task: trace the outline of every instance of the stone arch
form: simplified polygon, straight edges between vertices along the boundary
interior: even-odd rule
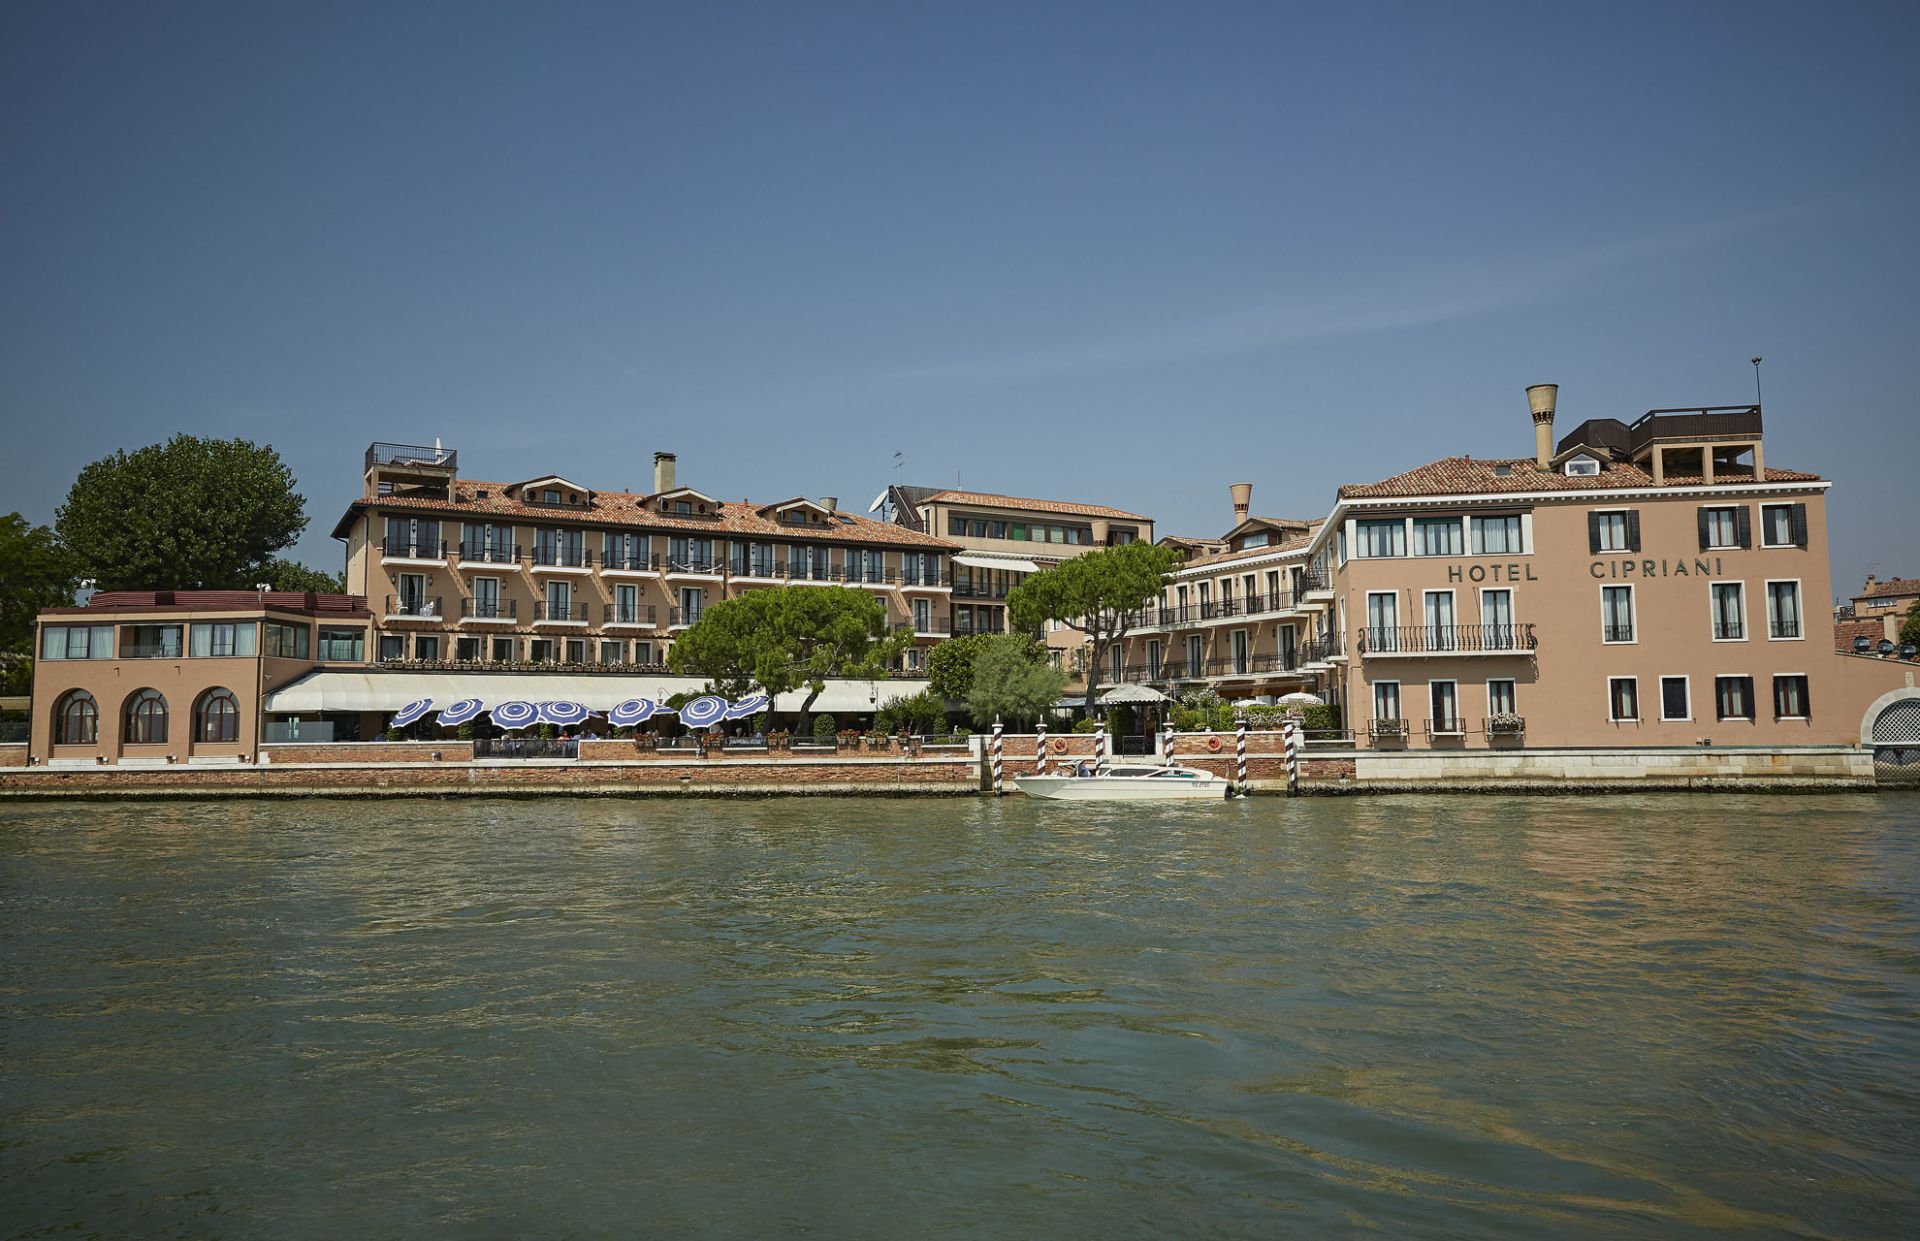
[[[1862,720],[1860,742],[1863,747],[1888,746],[1920,746],[1920,688],[1908,687],[1889,691],[1873,701],[1866,710]]]

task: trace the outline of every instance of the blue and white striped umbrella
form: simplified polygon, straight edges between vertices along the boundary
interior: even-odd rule
[[[409,702],[393,715],[389,726],[397,728],[407,726],[421,718],[431,709],[433,700],[428,697]]]
[[[763,693],[746,696],[733,702],[726,711],[725,719],[735,719],[750,717],[766,709],[770,702],[769,696]]]
[[[649,719],[660,711],[659,704],[651,699],[642,697],[628,699],[616,705],[608,715],[609,723],[614,726],[625,727],[636,725]]]
[[[468,722],[485,710],[485,702],[476,698],[466,698],[456,702],[441,711],[437,717],[437,722],[444,726],[457,726]]]
[[[691,727],[702,728],[718,722],[727,716],[729,703],[725,699],[716,695],[700,695],[683,704],[678,713],[682,722]]]
[[[538,705],[538,718],[541,722],[564,726],[575,726],[585,721],[589,715],[588,709],[583,705],[575,702],[561,701],[548,701]]]
[[[497,704],[491,708],[489,713],[493,723],[508,730],[515,730],[526,727],[536,722],[539,710],[531,703],[516,700]]]

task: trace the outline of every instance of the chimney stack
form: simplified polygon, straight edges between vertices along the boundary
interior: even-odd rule
[[[1236,525],[1246,520],[1249,514],[1252,483],[1236,483],[1230,485],[1230,490]]]
[[[838,502],[837,497],[831,496],[825,496],[821,498],[821,505],[826,509],[829,514],[833,514],[837,512],[837,506]]]
[[[1536,445],[1536,465],[1542,469],[1549,467],[1553,453],[1553,441],[1552,432],[1557,400],[1558,384],[1538,384],[1527,387],[1526,391],[1535,431]]]
[[[655,452],[654,457],[654,493],[658,494],[674,490],[676,486],[676,454],[669,452]]]

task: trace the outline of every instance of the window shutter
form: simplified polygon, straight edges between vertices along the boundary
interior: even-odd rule
[[[1600,550],[1600,517],[1598,513],[1590,512],[1588,518],[1590,554],[1597,554]]]
[[[1807,508],[1806,503],[1796,503],[1791,506],[1790,517],[1790,530],[1794,546],[1805,549],[1808,545]]]
[[[1640,522],[1637,510],[1629,510],[1626,515],[1627,549],[1638,553],[1641,549],[1641,543]]]
[[[1708,509],[1702,508],[1697,510],[1698,538],[1699,548],[1704,551],[1710,547],[1709,518]]]
[[[1735,541],[1737,546],[1744,549],[1751,547],[1751,509],[1747,506],[1743,505],[1735,508],[1734,512],[1735,520]]]

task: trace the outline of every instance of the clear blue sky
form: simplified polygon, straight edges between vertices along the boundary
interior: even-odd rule
[[[1340,481],[1367,481],[1448,453],[1519,455],[1532,449],[1523,387],[1561,383],[1561,422],[1752,398],[1751,354],[1764,354],[1769,461],[1832,476],[1835,586],[1920,569],[1915,513],[1920,153],[1920,4],[833,4],[15,3],[0,18],[0,404],[9,433],[6,508],[47,521],[83,463],[179,431],[272,441],[297,470],[313,522],[297,550],[314,564],[339,564],[327,530],[355,493],[367,441],[445,439],[471,476],[510,480],[554,469],[595,487],[646,487],[654,449],[678,451],[682,481],[728,498],[834,494],[863,507],[906,456],[905,481],[1110,502],[1155,514],[1165,532],[1213,534],[1229,525],[1228,482],[1252,480],[1258,513],[1321,515]]]

